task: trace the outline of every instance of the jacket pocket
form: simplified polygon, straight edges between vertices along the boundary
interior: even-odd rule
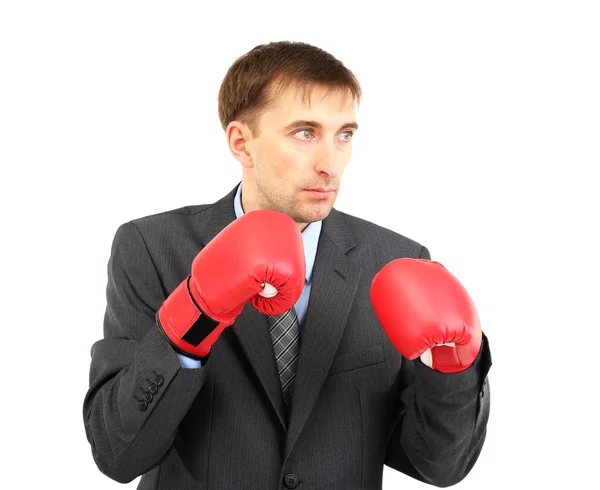
[[[378,344],[374,345],[368,346],[358,351],[345,353],[335,356],[329,371],[329,375],[350,371],[383,362],[386,360],[384,348],[383,344]]]

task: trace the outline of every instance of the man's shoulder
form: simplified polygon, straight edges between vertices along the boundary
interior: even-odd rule
[[[232,207],[234,196],[237,186],[226,195],[212,202],[201,204],[196,204],[178,207],[139,217],[130,220],[123,225],[133,224],[140,229],[153,229],[165,227],[171,227],[179,225],[189,226],[192,223],[195,227],[199,224],[197,220],[201,221],[209,216],[210,210],[216,206],[223,206],[230,202]]]
[[[214,203],[208,204],[200,204],[184,206],[170,209],[151,214],[146,215],[131,219],[129,222],[139,227],[154,226],[158,224],[180,219],[184,219],[200,215],[209,209]]]
[[[128,242],[141,234],[145,241],[158,242],[163,242],[171,237],[176,236],[182,237],[189,233],[198,232],[202,227],[203,220],[214,203],[208,204],[200,204],[183,206],[169,209],[154,213],[136,217],[126,221],[122,221],[118,226],[116,232],[116,241],[120,242],[124,241]]]
[[[369,220],[337,210],[350,227],[358,243],[368,246],[386,247],[392,247],[395,251],[402,250],[407,256],[418,256],[423,253],[424,245],[415,239]]]

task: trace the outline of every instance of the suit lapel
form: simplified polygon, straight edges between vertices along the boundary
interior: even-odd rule
[[[282,391],[273,347],[266,316],[255,309],[251,304],[247,302],[242,312],[230,328],[237,338],[248,360],[256,374],[272,405],[284,430],[287,425]],[[204,246],[215,237],[227,226],[236,219],[234,208],[234,199],[237,189],[237,185],[229,194],[211,206],[209,219],[206,225],[203,240]]]
[[[340,341],[354,298],[362,271],[360,265],[346,255],[355,245],[355,240],[340,211],[333,209],[323,221],[312,278],[312,283],[305,323],[301,328],[301,346],[295,383],[292,412],[289,424],[285,450],[285,460],[299,436],[314,407]],[[275,357],[266,317],[248,302],[236,321],[231,327],[276,412],[282,426],[286,430],[286,419],[282,393]],[[204,231],[204,245],[214,238],[219,232],[236,219],[233,202],[237,186],[229,194],[214,204],[210,210],[210,215]]]
[[[324,219],[313,272],[313,279],[305,324],[301,329],[301,345],[292,403],[292,410],[285,450],[284,461],[287,459],[314,407],[327,375],[344,330],[362,272],[360,265],[346,255],[355,245],[354,238],[342,215],[333,208],[328,217]]]
[[[241,314],[230,328],[235,334],[247,358],[256,374],[272,405],[283,428],[287,426],[285,409],[282,390],[275,356],[266,316],[255,309],[251,303],[247,303]]]

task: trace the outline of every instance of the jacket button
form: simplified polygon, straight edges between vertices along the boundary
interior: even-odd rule
[[[139,400],[138,403],[138,407],[140,411],[146,411],[148,407],[148,403],[144,400]]]
[[[160,375],[157,375],[155,379],[155,382],[158,387],[162,386],[164,382],[164,378]]]
[[[153,398],[153,397],[152,393],[148,392],[144,392],[144,397],[146,402],[151,402]]]
[[[299,480],[297,475],[293,474],[287,474],[284,478],[284,483],[286,488],[288,488],[292,489],[297,487],[299,483]]]
[[[158,388],[156,384],[155,383],[151,383],[149,386],[149,390],[152,394],[156,394],[158,390]]]

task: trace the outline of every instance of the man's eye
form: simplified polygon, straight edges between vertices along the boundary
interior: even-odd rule
[[[301,134],[306,138],[300,138],[305,140],[309,139],[312,132],[310,129],[304,129],[296,132],[295,135]],[[347,136],[342,138],[342,141],[349,141],[353,138],[354,132],[350,130],[341,133],[342,135],[346,134]]]
[[[307,129],[303,129],[303,130],[298,131],[294,134],[296,135],[302,133],[304,133],[304,136],[308,137],[306,138],[310,137],[311,131]]]

